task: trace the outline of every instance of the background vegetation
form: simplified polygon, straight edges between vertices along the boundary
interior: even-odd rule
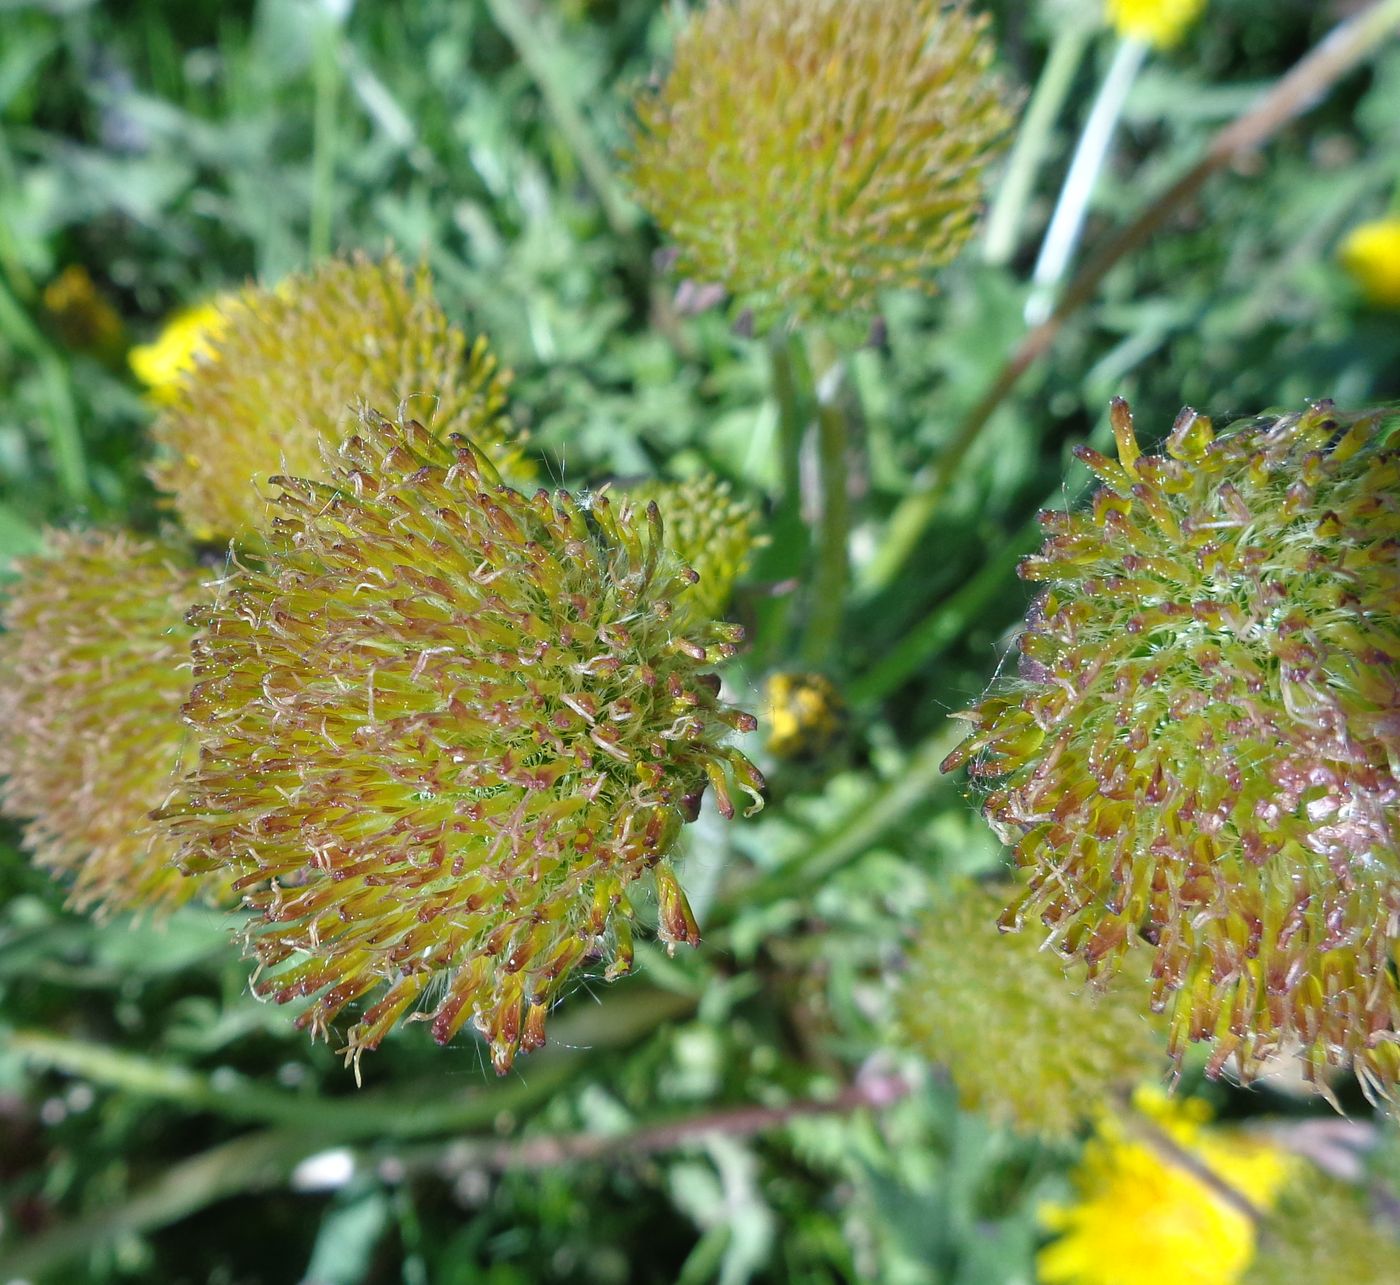
[[[1224,420],[1327,395],[1348,406],[1400,397],[1400,325],[1365,302],[1334,256],[1345,230],[1392,205],[1400,178],[1400,48],[1394,43],[1263,150],[1216,177],[1143,248],[1115,269],[965,455],[914,556],[883,586],[863,580],[895,509],[1023,334],[1029,266],[1114,37],[1094,27],[1063,111],[1043,137],[1009,261],[989,264],[979,242],[942,277],[938,296],[890,295],[878,335],[853,358],[848,409],[860,432],[851,483],[857,573],[837,649],[822,659],[851,707],[845,736],[804,759],[768,763],[773,803],[751,823],[693,826],[683,872],[707,940],[675,957],[641,943],[636,977],[579,989],[553,1020],[550,1046],[497,1083],[468,1037],[444,1051],[410,1026],[365,1063],[362,1091],[326,1046],[310,1046],[282,1010],[255,1003],[219,916],[189,908],[165,924],[89,921],[65,911],[63,890],[29,867],[7,831],[0,858],[0,1263],[44,1279],[111,1281],[1030,1281],[1040,1201],[1064,1196],[1076,1146],[1026,1141],[960,1109],[945,1079],[893,1050],[888,1013],[907,935],[939,882],[996,865],[1000,850],[938,763],[957,738],[944,719],[980,693],[1030,595],[1013,574],[1038,506],[1076,501],[1089,481],[1068,450],[1106,440],[1109,396],[1130,398],[1144,439],[1160,439],[1184,402]],[[430,263],[449,314],[492,337],[546,473],[571,487],[710,468],[765,505],[772,539],[733,610],[752,636],[727,680],[756,709],[769,671],[803,666],[803,601],[783,586],[808,569],[804,508],[784,485],[782,408],[771,393],[771,347],[668,275],[661,245],[617,178],[632,96],[663,63],[681,10],[652,0],[407,0],[403,3],[0,0],[0,560],[32,549],[44,524],[162,523],[144,472],[149,408],[124,359],[171,311],[252,276],[270,282],[337,249],[397,247]],[[1216,0],[1179,48],[1153,57],[1135,85],[1089,220],[1090,247],[1198,158],[1206,139],[1304,54],[1351,5]],[[1096,5],[989,3],[1010,79],[1034,87],[1056,32]],[[120,316],[122,335],[94,345],[45,288],[77,264]],[[1227,1115],[1328,1119],[1329,1110],[1279,1087],[1207,1090]]]

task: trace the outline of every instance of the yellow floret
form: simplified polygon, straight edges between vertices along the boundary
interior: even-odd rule
[[[1106,11],[1109,20],[1122,37],[1143,40],[1159,48],[1171,48],[1179,43],[1204,10],[1206,0],[1106,0]]]
[[[133,346],[128,359],[132,371],[147,388],[152,399],[163,405],[173,401],[185,376],[202,362],[215,358],[217,342],[226,329],[228,308],[236,301],[236,295],[224,294],[174,313],[151,344]]]
[[[1371,302],[1383,307],[1400,308],[1400,216],[1393,216],[1362,224],[1352,230],[1342,242],[1339,252],[1341,263]]]
[[[1173,1101],[1158,1089],[1140,1089],[1133,1100],[1145,1124],[1160,1135],[1163,1145],[1155,1145],[1129,1123],[1107,1117],[1086,1147],[1074,1179],[1080,1198],[1071,1205],[1046,1207],[1041,1214],[1043,1223],[1060,1236],[1038,1254],[1038,1276],[1043,1285],[1234,1285],[1250,1262],[1257,1242],[1255,1224],[1247,1213],[1183,1164],[1169,1158],[1168,1149],[1173,1143],[1246,1201],[1262,1210],[1270,1209],[1293,1172],[1296,1161],[1272,1145],[1208,1127],[1210,1108],[1200,1100]]]

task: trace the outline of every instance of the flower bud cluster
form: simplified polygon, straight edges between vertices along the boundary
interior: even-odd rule
[[[468,433],[502,468],[519,468],[521,443],[503,413],[507,382],[483,338],[471,341],[442,313],[425,268],[410,276],[392,254],[379,262],[359,256],[333,260],[269,289],[248,288],[222,307],[215,327],[205,332],[203,356],[170,385],[151,433],[161,452],[151,474],[156,485],[169,492],[183,527],[197,540],[245,539],[265,526],[269,512],[267,480],[277,472],[319,478],[323,443],[337,444],[353,431],[357,405],[368,404],[390,411],[407,406],[440,438],[454,432]]]
[[[1028,935],[1005,936],[996,925],[1007,890],[967,884],[943,898],[921,924],[900,994],[901,1025],[907,1038],[931,1062],[947,1069],[965,1107],[986,1112],[996,1122],[1045,1136],[1069,1136],[1098,1112],[1112,1095],[1160,1077],[1166,1065],[1164,1022],[1148,1013],[1147,947],[1137,950],[1122,971],[1098,986],[1088,984],[1083,964],[1067,963]]]
[[[72,878],[72,904],[101,911],[171,905],[188,899],[196,888],[173,867],[170,841],[156,832],[147,814],[164,803],[172,788],[184,737],[178,713],[188,691],[190,630],[183,617],[197,599],[202,574],[178,547],[121,532],[50,533],[45,554],[20,561],[6,599],[0,642],[0,773],[5,779],[2,801],[5,814],[27,820],[23,840],[41,867]]]
[[[460,437],[449,448],[413,421],[397,427],[370,414],[318,472],[327,482],[284,476],[263,564],[235,569],[212,603],[195,610],[195,685],[185,713],[198,741],[198,758],[167,818],[189,869],[227,871],[258,914],[248,940],[262,965],[255,989],[280,1001],[311,999],[300,1021],[319,1034],[354,1000],[368,1003],[348,1037],[350,1056],[372,1048],[410,1012],[445,1043],[470,1019],[486,1035],[497,1070],[543,1042],[546,1013],[577,967],[605,957],[608,977],[631,965],[629,888],[650,873],[663,941],[697,943],[698,927],[666,859],[683,823],[694,818],[705,790],[732,817],[736,789],[760,803],[761,776],[724,738],[754,721],[723,703],[711,667],[733,654],[738,627],[688,621],[673,608],[697,579],[667,549],[659,510],[596,498],[587,508],[565,493],[524,495],[502,484],[484,455]]]
[[[1342,414],[1325,402],[1297,414],[1264,416],[1217,437],[1208,418],[1183,410],[1159,456],[1141,453],[1126,403],[1114,403],[1118,459],[1079,450],[1102,484],[1085,511],[1041,515],[1049,539],[1020,569],[1024,578],[1044,584],[1020,641],[1020,673],[965,715],[973,732],[948,761],[993,784],[983,809],[1029,879],[1004,922],[1041,921],[1056,948],[1100,971],[1114,967],[1141,932],[1154,947],[1154,1004],[1171,1010],[1171,1043],[1179,1057],[1190,1040],[1210,1043],[1212,1073],[1231,1063],[1246,1078],[1278,1051],[1296,1048],[1313,1080],[1328,1066],[1352,1064],[1368,1089],[1385,1093],[1400,1074],[1400,1002],[1394,964],[1400,921],[1400,454],[1385,444],[1385,414]]]
[[[665,86],[641,100],[630,175],[641,200],[676,244],[684,271],[723,285],[766,319],[786,314],[803,318],[869,310],[879,289],[928,285],[927,274],[950,261],[969,238],[981,207],[985,171],[1012,123],[1008,91],[990,69],[995,50],[985,20],[946,0],[712,0],[683,28]]]

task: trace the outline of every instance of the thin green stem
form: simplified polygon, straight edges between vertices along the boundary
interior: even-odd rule
[[[597,198],[610,229],[619,236],[627,236],[639,221],[636,208],[625,198],[611,168],[607,155],[597,142],[582,109],[569,90],[568,77],[562,74],[560,52],[552,38],[546,17],[532,0],[485,0],[493,19],[510,43],[535,82],[551,117],[573,152],[581,172]]]
[[[777,408],[777,442],[781,496],[779,513],[799,514],[801,505],[801,472],[800,457],[804,419],[798,392],[791,333],[776,326],[769,340],[770,370],[770,386]]]
[[[553,1091],[579,1071],[586,1060],[563,1050],[572,1040],[567,1019],[556,1022],[556,1046],[533,1056],[517,1078],[476,1086],[448,1097],[429,1094],[363,1092],[341,1098],[327,1098],[272,1089],[235,1075],[206,1075],[188,1068],[101,1045],[33,1030],[13,1032],[6,1046],[32,1064],[74,1075],[108,1088],[172,1103],[193,1112],[207,1111],[229,1118],[314,1130],[342,1141],[379,1137],[409,1138],[483,1127],[504,1111],[533,1102],[540,1093]],[[589,1013],[587,1031],[591,1048],[627,1046],[665,1020],[692,1011],[694,998],[636,984],[610,996],[608,1004]]]
[[[217,1146],[172,1167],[132,1198],[75,1221],[55,1226],[24,1243],[3,1246],[5,1280],[39,1279],[47,1276],[57,1268],[120,1239],[170,1225],[222,1199],[244,1193],[270,1189],[283,1184],[297,1164],[324,1144],[312,1133],[291,1129],[261,1131]]]
[[[816,564],[811,586],[803,643],[803,659],[811,668],[828,669],[839,647],[849,580],[849,537],[851,510],[849,493],[850,447],[848,419],[843,401],[846,367],[843,359],[813,341],[813,364],[817,396],[817,433],[820,509],[816,539]]]
[[[168,1102],[193,1112],[208,1111],[232,1120],[254,1121],[315,1131],[343,1140],[382,1136],[422,1136],[445,1130],[481,1127],[513,1103],[521,1084],[515,1080],[444,1098],[359,1093],[345,1098],[324,1098],[272,1089],[239,1076],[207,1076],[187,1068],[100,1045],[31,1030],[13,1032],[7,1046],[31,1063],[70,1074],[107,1088]],[[542,1079],[556,1086],[574,1072],[566,1060],[543,1067],[536,1063],[528,1082],[536,1087]]]
[[[1041,531],[1033,519],[1008,538],[971,579],[941,603],[864,673],[844,688],[850,707],[858,711],[872,707],[898,689],[919,670],[933,663],[963,636],[969,624],[978,619],[987,608],[1005,596],[1007,584],[1022,556],[1035,547]]]
[[[1067,287],[1049,318],[1029,331],[995,377],[984,395],[968,414],[937,461],[919,476],[892,516],[883,541],[868,565],[861,586],[862,596],[871,596],[892,584],[916,550],[965,457],[995,413],[1035,362],[1049,351],[1068,319],[1093,298],[1110,270],[1154,237],[1215,173],[1264,144],[1286,124],[1320,104],[1337,81],[1361,63],[1400,27],[1400,0],[1380,0],[1338,26],[1240,116],[1214,135],[1202,158],[1163,192],[1147,202],[1136,218],[1105,238]]]
[[[1066,21],[1056,29],[1048,56],[1031,98],[986,223],[983,255],[987,263],[1005,264],[1017,250],[1021,224],[1040,165],[1051,144],[1055,123],[1073,84],[1093,29],[1089,24]]]

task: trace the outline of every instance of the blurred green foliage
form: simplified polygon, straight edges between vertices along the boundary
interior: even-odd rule
[[[579,988],[553,1021],[550,1046],[498,1084],[469,1039],[443,1051],[411,1026],[366,1064],[363,1091],[325,1046],[310,1047],[281,1010],[255,1003],[219,917],[186,909],[165,924],[84,921],[7,840],[0,859],[0,1254],[6,1272],[57,1281],[769,1281],[1010,1282],[1032,1280],[1038,1201],[1064,1187],[1071,1152],[1016,1139],[963,1112],[941,1076],[883,1052],[903,940],[938,880],[995,866],[999,848],[936,765],[953,741],[943,717],[977,696],[1030,596],[1012,569],[1036,506],[1075,501],[1088,483],[1068,448],[1105,437],[1109,395],[1131,399],[1143,438],[1155,441],[1186,401],[1218,419],[1327,395],[1348,404],[1400,397],[1400,325],[1364,304],[1333,258],[1346,227],[1387,208],[1400,180],[1400,48],[1394,43],[1254,158],[1213,181],[1146,249],[1121,265],[995,417],[965,462],[912,563],[889,590],[850,605],[832,676],[852,692],[850,733],[822,759],[775,768],[769,811],[742,827],[694,826],[684,872],[707,942],[674,958],[644,944],[635,978]],[[689,310],[652,231],[612,176],[632,94],[664,61],[680,11],[657,0],[409,0],[393,5],[277,0],[199,6],[168,0],[0,0],[0,561],[33,547],[43,523],[168,522],[144,476],[149,410],[118,357],[73,350],[43,306],[43,288],[70,264],[85,267],[138,342],[175,308],[254,275],[267,282],[337,249],[396,247],[431,264],[448,315],[491,336],[547,476],[571,486],[711,470],[770,513],[773,539],[732,609],[754,639],[727,679],[754,706],[767,670],[796,663],[805,603],[782,585],[808,568],[805,528],[785,476],[769,346],[745,337],[726,306]],[[992,267],[973,249],[941,277],[938,296],[890,295],[881,340],[852,358],[856,565],[918,470],[937,454],[1022,333],[1027,274],[1073,143],[1113,46],[1106,32],[1091,39],[1066,110],[1047,139],[1011,263]],[[1180,49],[1151,61],[1135,87],[1086,231],[1091,244],[1190,164],[1208,137],[1319,39],[1344,6],[1218,0]],[[633,1145],[635,1133],[695,1113],[827,1096],[855,1077],[899,1073],[915,1088],[888,1111],[809,1117],[758,1137],[713,1134],[664,1152]],[[1031,87],[1071,3],[989,3],[1011,79]],[[501,1172],[478,1143],[578,1133],[619,1139],[601,1158]],[[1263,1092],[1228,1097],[1233,1113],[1313,1111]]]

